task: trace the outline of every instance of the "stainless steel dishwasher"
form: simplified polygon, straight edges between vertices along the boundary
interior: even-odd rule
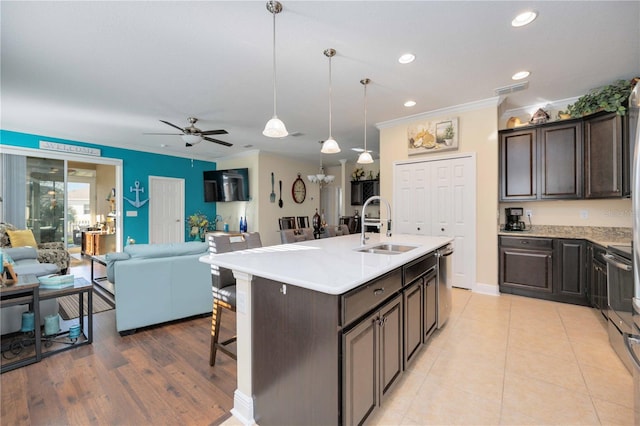
[[[438,297],[437,322],[437,328],[439,329],[443,327],[450,314],[452,306],[452,279],[453,275],[452,262],[452,255],[454,252],[454,248],[453,244],[447,244],[436,251],[436,256],[438,260],[437,297]]]

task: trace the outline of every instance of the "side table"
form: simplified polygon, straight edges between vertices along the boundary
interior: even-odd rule
[[[8,371],[40,361],[42,356],[41,351],[40,315],[39,304],[39,282],[36,276],[31,274],[18,275],[18,282],[8,286],[4,285],[0,288],[0,308],[5,307],[18,305],[29,304],[29,310],[34,312],[34,322],[35,328],[34,332],[35,348],[35,352],[33,356],[26,358],[19,359],[14,362],[3,364],[0,369],[0,374]]]
[[[64,320],[61,321],[61,330],[54,336],[45,337],[45,341],[55,345],[52,349],[42,352],[42,358],[47,357],[60,352],[84,345],[91,344],[93,340],[93,284],[82,278],[76,278],[73,286],[59,289],[45,289],[40,286],[39,293],[39,299],[42,300],[52,299],[72,295],[77,295],[78,299],[79,315],[78,319]],[[69,328],[77,323],[80,327],[80,337],[74,343],[56,341],[57,337],[69,335]],[[84,314],[84,294],[87,294],[87,315]],[[85,328],[85,315],[87,324]]]

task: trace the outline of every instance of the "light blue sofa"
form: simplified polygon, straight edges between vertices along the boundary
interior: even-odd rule
[[[107,278],[115,286],[116,316],[116,329],[122,335],[131,334],[138,328],[212,312],[213,302],[210,265],[198,261],[199,257],[207,253],[208,244],[204,242],[187,242],[166,244],[138,244],[126,246],[123,252],[106,254]]]

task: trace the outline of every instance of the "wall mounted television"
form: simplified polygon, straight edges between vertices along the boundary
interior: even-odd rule
[[[204,196],[205,202],[220,202],[243,201],[249,201],[249,179],[248,168],[238,168],[234,169],[209,171],[203,171],[204,189]]]

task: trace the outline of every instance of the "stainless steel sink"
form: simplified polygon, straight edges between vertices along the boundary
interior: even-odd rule
[[[356,251],[365,253],[384,254],[400,254],[418,248],[415,246],[411,246],[396,244],[383,243],[375,246],[363,248],[356,249]]]

